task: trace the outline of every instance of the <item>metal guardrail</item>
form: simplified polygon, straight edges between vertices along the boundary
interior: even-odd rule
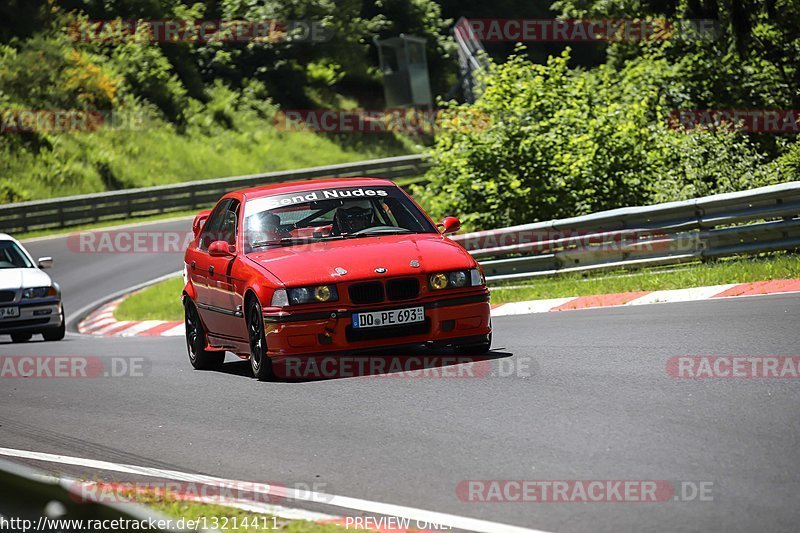
[[[800,248],[800,180],[741,192],[722,194],[684,201],[645,206],[616,209],[578,217],[516,226],[455,236],[454,240],[461,243],[483,266],[488,281],[493,282],[583,271],[625,269],[674,264],[702,259]]]
[[[459,235],[453,237],[480,261],[490,282],[537,277],[570,272],[622,269],[674,264],[708,258],[800,248],[800,180],[741,192],[722,194],[684,201],[617,209],[582,216]],[[211,205],[225,192],[255,185],[324,177],[346,177],[376,175],[393,179],[421,176],[430,164],[421,154],[352,163],[233,177],[4,205],[0,206],[0,231],[19,232],[37,229],[66,228],[88,223],[202,208]]]
[[[294,170],[289,170],[126,190],[0,205],[0,232],[23,232],[41,229],[67,228],[89,223],[203,208],[211,205],[227,192],[242,188],[285,181],[330,177],[376,176],[394,179],[421,176],[428,167],[428,161],[421,155],[411,155]]]

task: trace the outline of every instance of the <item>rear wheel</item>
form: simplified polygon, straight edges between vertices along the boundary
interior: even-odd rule
[[[58,341],[62,340],[65,336],[65,322],[63,306],[60,309],[61,324],[58,327],[43,331],[42,334],[45,341]]]
[[[184,301],[186,336],[187,348],[190,362],[195,369],[202,370],[209,370],[218,369],[222,366],[225,356],[225,351],[211,351],[206,349],[206,343],[205,332],[198,313],[195,306],[190,298],[186,297]]]
[[[12,341],[15,343],[27,342],[28,341],[32,338],[32,334],[28,333],[14,333],[16,334],[11,334]]]
[[[256,299],[252,299],[248,305],[247,324],[250,348],[250,356],[251,368],[254,375],[259,381],[264,381],[270,379],[273,375],[272,361],[267,354],[267,348],[265,336],[264,325],[261,306]]]

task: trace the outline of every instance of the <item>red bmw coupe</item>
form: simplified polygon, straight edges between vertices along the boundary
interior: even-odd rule
[[[199,213],[193,222],[194,238],[185,253],[185,288],[183,294],[187,345],[191,365],[202,370],[221,366],[226,350],[250,360],[254,375],[263,381],[272,375],[272,360],[275,356],[332,354],[416,344],[434,344],[453,349],[458,353],[481,354],[491,349],[491,330],[489,296],[481,268],[466,250],[446,237],[461,227],[457,217],[447,217],[437,226],[408,195],[391,181],[371,177],[284,183],[236,191],[223,196],[212,210]]]

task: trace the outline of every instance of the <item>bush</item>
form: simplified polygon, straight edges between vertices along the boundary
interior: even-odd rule
[[[580,215],[608,209],[753,187],[776,180],[761,168],[764,160],[744,135],[723,130],[685,131],[670,128],[664,86],[679,91],[680,82],[666,60],[646,57],[630,61],[619,71],[607,65],[588,71],[568,69],[569,52],[550,58],[546,65],[534,64],[518,54],[487,76],[485,92],[473,106],[448,106],[448,113],[487,115],[488,128],[463,128],[458,121],[444,121],[433,150],[434,165],[427,175],[431,182],[425,189],[417,188],[416,194],[435,217],[458,214],[469,228],[480,229]]]

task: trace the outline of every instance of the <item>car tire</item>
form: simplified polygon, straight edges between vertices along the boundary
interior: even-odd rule
[[[12,342],[16,343],[20,343],[29,341],[32,337],[32,334],[28,333],[13,333],[12,335],[11,333]]]
[[[200,370],[214,370],[222,367],[225,357],[225,351],[212,351],[206,349],[205,331],[195,306],[190,298],[186,297],[184,301],[185,321],[187,350],[190,362],[195,369]]]
[[[491,350],[492,334],[489,333],[487,340],[483,342],[472,344],[460,345],[454,346],[454,350],[459,354],[466,355],[485,355]]]
[[[261,306],[257,299],[252,298],[248,306],[248,311],[246,315],[247,327],[250,349],[250,361],[253,374],[259,381],[265,381],[273,377],[272,359],[267,355],[267,347]]]
[[[65,318],[63,307],[63,305],[60,309],[61,323],[58,327],[42,331],[42,334],[45,341],[58,341],[62,340],[65,336]]]

